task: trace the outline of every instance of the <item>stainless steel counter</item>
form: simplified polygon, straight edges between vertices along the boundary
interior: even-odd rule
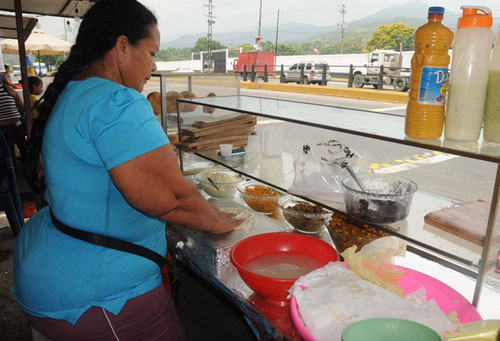
[[[253,292],[242,280],[234,266],[231,264],[229,256],[232,246],[242,239],[259,234],[273,232],[287,232],[294,233],[293,229],[285,222],[280,214],[272,218],[255,212],[255,224],[245,231],[237,230],[221,235],[216,235],[188,230],[177,226],[167,226],[167,235],[169,250],[175,257],[199,276],[222,293],[242,312],[258,339],[283,339],[298,340],[302,339],[292,322],[288,305],[280,306],[270,303]],[[249,209],[234,201],[227,200],[216,200],[217,207],[237,207]],[[315,236],[332,244],[328,231],[324,230]]]

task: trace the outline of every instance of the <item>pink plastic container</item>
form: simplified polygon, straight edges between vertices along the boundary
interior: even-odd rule
[[[414,270],[399,266],[394,266],[394,269],[406,271],[405,275],[397,282],[405,293],[409,294],[417,290],[422,286],[425,288],[427,295],[427,300],[435,299],[440,309],[447,315],[452,309],[457,313],[461,323],[466,323],[483,320],[477,310],[468,300],[455,290],[442,282],[434,278]],[[304,325],[300,317],[298,310],[297,301],[293,295],[290,302],[291,317],[294,324],[299,332],[306,341],[314,341],[316,340],[309,332]]]

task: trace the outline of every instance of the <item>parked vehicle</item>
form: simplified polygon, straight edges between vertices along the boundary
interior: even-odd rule
[[[13,70],[13,75],[16,76],[21,76],[21,70],[20,65],[13,65],[12,72]]]
[[[331,79],[329,66],[327,62],[322,62],[302,61],[292,65],[286,73],[285,71],[285,83],[292,82],[300,83],[301,68],[304,67],[304,84],[313,84],[315,83],[320,85],[323,78],[323,68],[326,67],[326,81]]]
[[[238,59],[234,61],[233,66],[233,72],[243,74],[245,64],[247,72],[251,72],[253,64],[258,77],[263,77],[265,70],[264,65],[268,65],[267,66],[268,77],[274,77],[274,62],[275,54],[272,52],[260,52],[259,59],[259,66],[257,71],[257,52],[249,52],[245,53],[239,53]]]
[[[368,62],[364,68],[356,68],[353,73],[353,86],[357,88],[361,88],[366,84],[371,84],[376,90],[378,86],[380,70],[380,66],[384,65],[383,80],[383,85],[392,85],[396,91],[406,91],[409,89],[410,79],[409,73],[404,73],[401,68],[403,60],[403,56],[401,51],[399,52],[391,50],[376,50],[369,53],[368,58]]]
[[[35,72],[37,73],[39,77],[43,77],[47,75],[47,68],[45,63],[39,63],[37,62],[33,64],[34,68],[35,68]]]
[[[194,71],[187,67],[180,67],[176,68],[173,72],[174,73],[193,73]]]

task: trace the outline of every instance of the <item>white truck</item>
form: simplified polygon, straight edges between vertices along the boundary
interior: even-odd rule
[[[367,64],[362,67],[355,67],[353,71],[352,85],[357,88],[361,88],[366,84],[370,84],[377,90],[379,82],[380,66],[384,65],[383,78],[383,85],[392,85],[396,91],[406,91],[409,89],[410,81],[410,71],[402,71],[403,55],[402,51],[384,50],[376,50],[369,53]]]

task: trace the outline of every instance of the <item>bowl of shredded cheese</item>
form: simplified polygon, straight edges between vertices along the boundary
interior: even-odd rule
[[[231,198],[235,196],[237,189],[238,184],[242,182],[243,180],[238,174],[229,170],[221,169],[216,170],[207,170],[197,174],[195,177],[200,184],[202,189],[208,194],[213,197],[218,198]]]
[[[279,212],[280,208],[278,204],[278,201],[284,194],[276,190],[269,186],[260,183],[256,181],[250,181],[239,184],[237,188],[243,199],[248,206],[254,210],[261,213],[268,214],[273,214]]]

